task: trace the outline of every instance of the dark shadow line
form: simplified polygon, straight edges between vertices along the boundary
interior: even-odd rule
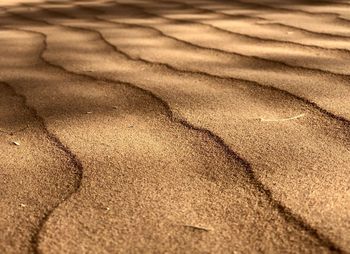
[[[0,83],[5,85],[12,93],[16,97],[20,98],[22,104],[24,108],[28,110],[41,127],[45,135],[51,143],[64,153],[69,159],[69,163],[75,168],[76,181],[74,185],[73,191],[66,196],[62,201],[55,205],[54,205],[52,209],[44,213],[43,217],[39,221],[39,223],[36,232],[32,236],[30,242],[32,248],[32,252],[36,254],[40,252],[38,245],[40,238],[40,234],[45,224],[54,211],[63,203],[68,200],[71,196],[79,191],[83,177],[83,168],[82,164],[75,154],[65,145],[64,145],[56,135],[49,131],[47,127],[44,119],[40,116],[35,108],[28,105],[27,102],[27,98],[23,95],[17,92],[9,83],[0,80]],[[41,51],[46,51],[46,46],[45,44]]]

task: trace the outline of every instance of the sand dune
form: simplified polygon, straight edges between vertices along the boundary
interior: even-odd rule
[[[19,1],[0,5],[0,115],[2,120],[0,127],[0,182],[0,252],[7,253],[337,253],[350,253],[350,176],[350,111],[348,11],[346,2],[311,4],[304,1],[213,1],[207,0],[175,1],[127,0],[109,1]]]

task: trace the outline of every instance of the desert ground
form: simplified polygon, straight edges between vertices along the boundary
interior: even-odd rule
[[[350,253],[350,1],[259,0],[1,0],[0,8],[0,253],[292,253]]]

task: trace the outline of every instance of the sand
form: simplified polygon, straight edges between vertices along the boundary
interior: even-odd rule
[[[215,0],[116,0],[69,0],[61,1],[4,0],[0,4],[0,253],[350,253],[350,17],[350,1],[243,0],[235,1]]]

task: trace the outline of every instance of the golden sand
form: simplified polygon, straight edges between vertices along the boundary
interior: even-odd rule
[[[231,1],[197,0],[116,0],[85,0],[45,1],[4,0],[0,4],[0,253],[333,253],[350,253],[350,2],[346,1],[248,0]]]

